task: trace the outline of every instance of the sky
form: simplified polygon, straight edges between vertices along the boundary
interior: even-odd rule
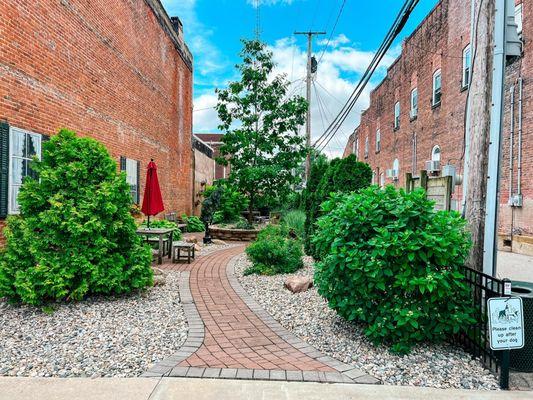
[[[284,73],[292,84],[288,92],[305,96],[306,37],[293,35],[295,31],[327,31],[326,35],[316,37],[313,41],[313,52],[317,59],[321,59],[312,90],[312,138],[318,138],[344,105],[386,34],[405,0],[346,0],[335,29],[333,29],[344,0],[161,0],[169,16],[177,16],[183,21],[185,40],[194,57],[194,97],[193,132],[219,132],[217,115],[213,107],[217,101],[215,89],[225,87],[228,82],[239,79],[235,67],[240,61],[241,38],[254,38],[259,14],[260,38],[269,46],[277,65],[274,73]],[[341,155],[348,137],[359,123],[360,112],[368,107],[369,93],[386,75],[386,69],[400,53],[402,40],[412,32],[439,0],[421,0],[404,29],[382,61],[380,67],[346,121],[325,150],[330,157]],[[303,126],[300,134],[306,134]]]

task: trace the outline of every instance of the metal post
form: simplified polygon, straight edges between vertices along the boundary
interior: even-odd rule
[[[496,0],[495,20],[494,29],[494,46],[492,84],[492,103],[490,123],[490,137],[487,180],[486,207],[484,236],[483,269],[484,273],[494,276],[496,272],[497,228],[497,223],[499,199],[499,191],[501,140],[501,135],[503,123],[503,107],[506,52],[505,48],[506,42],[506,0]]]
[[[306,35],[308,40],[307,47],[307,62],[306,85],[306,98],[308,105],[306,120],[306,140],[307,154],[305,168],[305,172],[306,180],[308,180],[310,172],[310,160],[311,138],[311,95],[312,73],[312,39],[313,35],[323,35],[327,32],[307,31],[309,32],[294,32],[295,35]]]

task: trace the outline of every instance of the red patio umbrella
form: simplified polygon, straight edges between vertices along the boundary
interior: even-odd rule
[[[152,158],[148,165],[145,189],[143,198],[143,202],[141,210],[144,214],[148,216],[148,229],[150,226],[150,216],[155,215],[163,211],[164,207],[160,188],[158,180],[157,171],[157,167]]]

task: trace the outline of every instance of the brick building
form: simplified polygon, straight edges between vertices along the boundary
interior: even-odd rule
[[[418,27],[402,44],[402,53],[389,68],[385,78],[370,94],[370,105],[361,115],[361,122],[349,139],[343,155],[355,153],[359,160],[366,162],[373,168],[375,184],[394,184],[399,187],[405,186],[405,173],[418,175],[420,170],[426,169],[426,161],[439,161],[440,167],[452,163],[462,175],[464,156],[464,122],[471,54],[470,47],[470,2],[461,0],[441,0]],[[516,0],[516,19],[523,42],[523,56],[509,62],[506,73],[506,91],[504,124],[499,227],[502,245],[516,252],[533,254],[533,154],[533,16],[533,7],[530,3]],[[457,210],[461,205],[462,187],[456,185],[452,203]],[[509,204],[509,197],[522,194],[523,205],[515,208]]]
[[[0,94],[1,148],[0,229],[6,214],[18,212],[16,199],[21,179],[28,173],[26,162],[35,153],[39,154],[41,140],[47,135],[52,135],[62,127],[72,129],[82,136],[90,136],[104,143],[121,168],[126,170],[134,201],[138,201],[144,188],[145,168],[151,157],[156,161],[166,210],[191,213],[192,207],[192,56],[184,41],[181,23],[178,18],[169,18],[158,0],[91,0],[0,0]]]
[[[201,213],[201,206],[203,199],[203,193],[207,186],[211,186],[215,179],[215,170],[217,165],[214,158],[214,149],[209,145],[194,134],[193,137],[193,161],[194,165],[193,194],[193,214],[199,216]]]
[[[210,146],[214,150],[213,157],[214,158],[218,157],[220,153],[219,150],[222,144],[222,139],[224,134],[220,133],[196,133],[195,136]],[[216,163],[215,168],[215,180],[228,178],[231,169],[229,164],[225,166],[220,164]]]

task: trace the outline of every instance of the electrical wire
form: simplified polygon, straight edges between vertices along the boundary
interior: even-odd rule
[[[420,0],[406,0],[399,12],[396,18],[368,67],[345,104],[335,119],[314,144],[313,147],[321,151],[326,147],[338,131],[350,113],[376,69],[395,39],[404,27],[410,15]]]
[[[325,46],[324,47],[317,63],[317,65],[319,65],[325,53],[328,48],[336,28],[343,11],[347,0],[343,0],[335,21]]]

